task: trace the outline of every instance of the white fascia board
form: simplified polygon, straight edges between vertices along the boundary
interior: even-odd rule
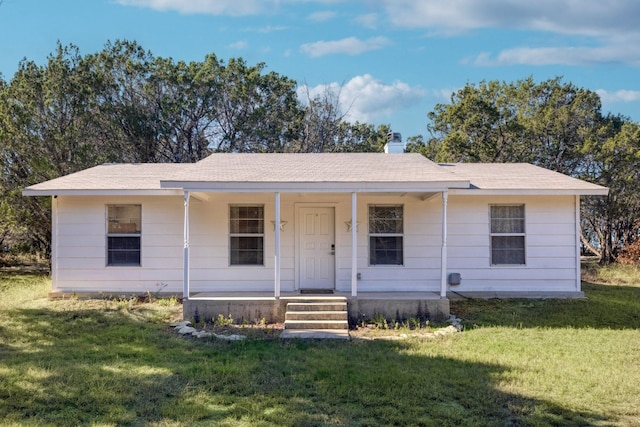
[[[206,192],[280,192],[284,193],[291,192],[354,192],[358,193],[375,192],[408,192],[443,191],[452,188],[468,188],[469,181],[418,182],[213,182],[199,181],[195,182],[183,181],[161,181],[161,187],[180,187],[187,191]]]
[[[22,196],[166,196],[183,195],[183,190],[174,188],[129,190],[90,190],[86,189],[80,190],[73,190],[69,189],[61,190],[36,190],[27,188],[22,191]]]
[[[493,196],[514,195],[518,196],[522,195],[527,196],[577,196],[606,196],[609,192],[608,188],[603,188],[601,189],[546,189],[451,189],[448,194],[455,195],[483,195]]]

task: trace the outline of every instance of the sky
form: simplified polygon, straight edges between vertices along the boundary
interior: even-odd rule
[[[340,96],[340,101],[347,120],[389,125],[405,139],[410,136],[427,135],[428,114],[438,103],[448,103],[452,93],[468,84],[494,80],[513,82],[530,77],[539,82],[559,76],[566,82],[597,92],[601,96],[603,113],[621,114],[640,122],[640,3],[636,0],[238,0],[0,0],[0,73],[5,81],[10,81],[23,57],[43,66],[58,42],[77,45],[82,55],[101,51],[107,41],[134,40],[156,56],[172,58],[176,61],[202,61],[209,52],[224,60],[241,57],[250,65],[265,62],[267,73],[272,71],[297,81],[300,93],[320,94],[328,87]]]

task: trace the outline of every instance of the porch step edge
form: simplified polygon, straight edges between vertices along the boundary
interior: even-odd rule
[[[287,311],[306,311],[310,312],[323,311],[347,311],[347,302],[315,302],[311,303],[299,302],[293,303],[287,303]]]
[[[349,340],[350,338],[348,330],[340,329],[290,329],[282,331],[280,335],[280,339],[334,339]]]
[[[348,320],[348,313],[346,310],[324,311],[290,311],[288,310],[285,314],[285,320]]]
[[[284,323],[284,329],[343,329],[348,330],[348,321],[344,320],[286,320]]]

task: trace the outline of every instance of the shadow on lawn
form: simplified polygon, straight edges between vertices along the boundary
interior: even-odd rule
[[[420,344],[407,342],[357,342],[253,340],[239,342],[191,341],[178,338],[159,325],[140,321],[123,311],[14,309],[7,313],[9,321],[0,332],[0,337],[7,345],[0,347],[0,418],[9,422],[45,425],[111,424],[124,425],[154,424],[189,425],[345,425],[583,425],[609,421],[594,413],[573,412],[549,402],[512,394],[499,389],[500,378],[509,374],[509,368],[497,365],[466,362],[450,358],[421,355]]]
[[[464,320],[465,327],[484,326],[597,328],[616,329],[640,329],[640,287],[595,284],[583,282],[583,289],[586,299],[517,299],[459,300],[451,301],[451,312]]]

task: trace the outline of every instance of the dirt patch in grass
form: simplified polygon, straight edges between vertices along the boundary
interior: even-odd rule
[[[425,326],[417,328],[400,327],[396,328],[382,328],[374,324],[366,324],[349,328],[349,336],[353,339],[388,339],[392,340],[410,338],[433,338],[439,336],[446,335],[455,332],[450,326],[445,325],[437,326]],[[267,323],[236,325],[220,325],[214,322],[191,326],[196,328],[196,330],[210,332],[217,335],[223,335],[227,336],[236,335],[244,336],[248,339],[263,340],[270,340],[279,338],[284,329],[284,323]],[[191,339],[198,339],[188,334],[184,337]]]
[[[266,340],[279,338],[280,334],[284,329],[284,323],[265,323],[241,325],[218,325],[209,323],[202,326],[197,325],[193,326],[198,330],[203,330],[214,333],[218,335],[240,335],[245,336],[249,339],[259,339]]]

